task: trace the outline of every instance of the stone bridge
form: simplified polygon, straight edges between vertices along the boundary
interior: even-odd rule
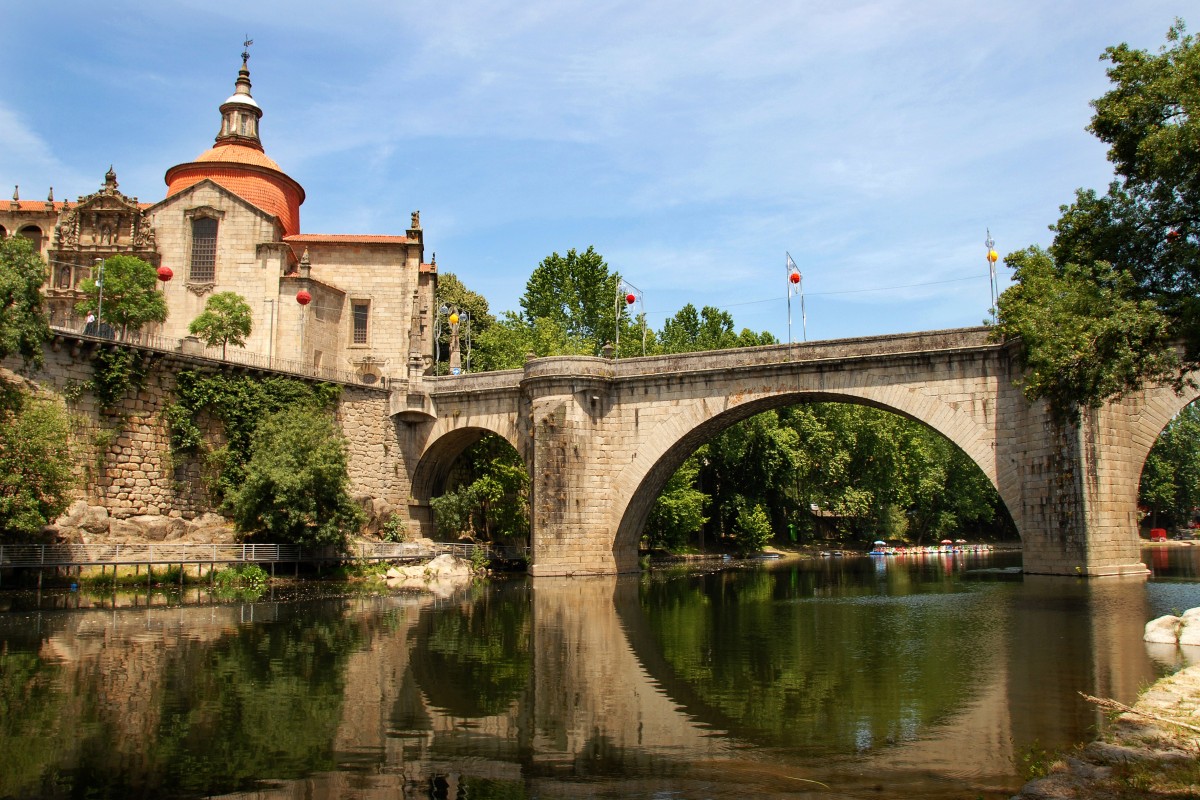
[[[442,492],[453,460],[487,432],[507,439],[526,462],[532,478],[532,575],[539,576],[635,572],[640,534],[657,493],[690,453],[728,426],[765,410],[806,402],[851,402],[890,411],[930,426],[962,449],[994,484],[1024,540],[1024,569],[1030,573],[1095,576],[1142,574],[1137,527],[1138,482],[1146,456],[1161,430],[1197,393],[1178,395],[1166,388],[1149,389],[1085,415],[1078,426],[1055,426],[1043,403],[1029,404],[1013,382],[1020,370],[1013,347],[992,342],[986,327],[619,360],[587,357],[532,358],[523,370],[416,379],[394,385],[390,404],[413,521],[427,533],[431,525],[428,501]]]

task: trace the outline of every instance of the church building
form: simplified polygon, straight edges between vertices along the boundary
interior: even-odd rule
[[[72,203],[55,201],[52,190],[46,201],[21,201],[18,189],[9,203],[0,202],[0,235],[20,235],[30,239],[49,264],[46,291],[52,326],[82,331],[86,322],[75,310],[83,279],[95,276],[97,262],[117,254],[137,256],[158,269],[169,312],[164,324],[147,326],[142,333],[182,341],[212,293],[235,292],[244,298],[253,312],[253,329],[243,349],[261,359],[259,365],[353,374],[354,379],[369,384],[428,368],[433,350],[432,312],[436,288],[436,264],[425,261],[423,234],[417,211],[403,235],[304,234],[299,220],[305,189],[265,153],[259,134],[263,111],[252,96],[247,52],[243,55],[233,94],[220,105],[221,125],[212,148],[166,171],[166,198],[148,205],[122,193],[111,167],[98,191]],[[220,347],[208,353],[220,358]]]

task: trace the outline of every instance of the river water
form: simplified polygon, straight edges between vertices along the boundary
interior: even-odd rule
[[[497,580],[450,597],[351,594],[345,587],[314,586],[251,600],[220,600],[200,591],[96,598],[80,594],[0,595],[0,797],[478,798],[1003,798],[1020,788],[1022,764],[1094,737],[1103,718],[1077,691],[1124,701],[1179,663],[1177,648],[1149,649],[1140,639],[1148,618],[1200,605],[1200,547],[1146,550],[1156,575],[1150,581],[1054,579],[982,571],[1020,563],[1016,554],[827,559],[726,565],[618,578]]]

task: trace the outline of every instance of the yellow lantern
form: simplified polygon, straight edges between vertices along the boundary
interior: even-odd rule
[[[449,317],[449,322],[453,325],[457,325],[459,321],[459,315],[456,313],[452,313]]]
[[[988,250],[987,258],[988,262],[994,264],[998,259],[998,253],[994,249]]]

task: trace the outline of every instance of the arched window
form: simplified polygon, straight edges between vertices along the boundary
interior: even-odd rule
[[[216,245],[218,221],[210,217],[194,217],[192,221],[192,248],[189,280],[193,282],[210,283],[215,281],[215,267]]]
[[[4,226],[0,225],[0,239],[6,238],[7,234],[7,232]]]
[[[18,235],[29,240],[32,243],[34,251],[40,254],[43,238],[42,230],[36,226],[30,225],[19,230]]]

